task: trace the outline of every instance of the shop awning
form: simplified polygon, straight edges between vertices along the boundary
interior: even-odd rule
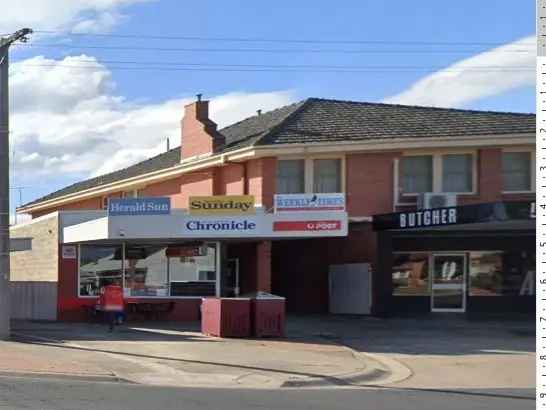
[[[183,211],[174,210],[172,213],[163,215],[131,215],[101,216],[85,222],[63,227],[63,243],[72,243],[106,241],[141,240],[200,239],[218,240],[225,239],[284,239],[327,237],[342,237],[347,235],[348,216],[346,212],[340,211],[321,211],[270,213],[260,213],[242,216],[193,216]]]
[[[450,207],[414,210],[410,211],[378,215],[373,217],[373,229],[377,231],[392,230],[436,229],[440,228],[447,229],[451,227],[459,229],[464,228],[471,229],[475,223],[477,229],[495,226],[499,229],[514,229],[519,226],[528,229],[534,226],[535,214],[535,201],[517,201],[513,202],[499,202],[465,205]]]

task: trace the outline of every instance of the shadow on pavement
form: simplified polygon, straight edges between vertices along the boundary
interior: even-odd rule
[[[368,353],[395,353],[413,355],[430,355],[517,354],[535,353],[535,324],[532,317],[528,320],[469,320],[465,318],[438,316],[415,318],[392,318],[386,319],[357,316],[323,315],[307,316],[292,316],[288,322],[288,334],[291,340],[318,338],[345,344],[357,351]]]
[[[199,323],[192,322],[188,323],[132,323],[116,326],[113,332],[109,332],[108,325],[92,323],[75,323],[24,321],[17,321],[12,323],[12,331],[21,334],[30,334],[46,338],[58,340],[65,342],[72,341],[111,341],[115,342],[154,341],[160,342],[193,341],[215,343],[217,340],[198,334],[200,327]]]
[[[387,319],[352,315],[290,315],[287,320],[287,338],[267,340],[295,343],[326,345],[346,345],[357,351],[369,353],[395,353],[415,355],[522,354],[535,352],[535,324],[531,317],[527,320],[469,320],[463,317],[436,315],[406,318],[391,318]],[[215,343],[221,340],[200,335],[200,322],[154,322],[130,323],[116,328],[112,333],[108,332],[107,325],[83,323],[39,322],[13,321],[12,328],[14,332],[25,333],[65,341],[143,341],[174,342],[178,341]]]

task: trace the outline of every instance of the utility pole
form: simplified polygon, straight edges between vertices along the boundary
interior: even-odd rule
[[[9,298],[10,292],[9,285],[10,267],[9,250],[10,252],[9,223],[9,112],[9,92],[8,88],[9,68],[9,48],[14,42],[19,41],[26,42],[30,33],[32,33],[31,29],[25,28],[5,37],[0,37],[0,340],[7,339],[10,333],[10,302]]]

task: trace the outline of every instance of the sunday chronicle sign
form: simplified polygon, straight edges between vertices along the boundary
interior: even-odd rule
[[[189,199],[189,215],[220,215],[249,214],[255,214],[254,201],[254,197],[249,195],[230,195],[226,196],[191,196]]]

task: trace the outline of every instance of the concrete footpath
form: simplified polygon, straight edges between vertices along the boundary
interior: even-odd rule
[[[112,334],[102,324],[16,322],[13,326],[13,341],[0,343],[0,374],[38,374],[71,377],[88,377],[97,380],[126,381],[143,384],[168,386],[270,388],[313,388],[329,386],[350,386],[389,382],[409,376],[409,372],[404,369],[391,368],[388,361],[384,363],[380,358],[358,353],[338,342],[307,334],[281,340],[265,339],[224,339],[205,336],[198,331],[198,324],[134,324],[118,327]]]
[[[220,339],[201,335],[198,324],[159,323],[122,326],[113,333],[108,333],[104,325],[90,324],[17,322],[13,324],[14,338],[12,342],[0,342],[0,373],[23,374],[27,373],[126,381],[150,385],[197,387],[279,388],[374,387],[447,391],[465,391],[470,393],[500,396],[534,397],[535,375],[535,337],[534,324],[531,320],[469,321],[461,317],[436,315],[423,318],[383,319],[353,316],[290,316],[287,322],[288,337],[282,340],[262,339]]]
[[[384,319],[347,316],[330,316],[325,319],[319,316],[305,317],[305,327],[352,348],[355,354],[364,353],[369,357],[380,357],[383,362],[389,359],[411,370],[411,376],[403,379],[392,385],[399,389],[466,392],[479,395],[510,396],[535,398],[535,325],[533,316],[512,317],[501,319],[481,319],[469,320],[462,316],[450,314],[435,314],[421,317]],[[293,337],[297,335],[298,318],[290,323]]]

